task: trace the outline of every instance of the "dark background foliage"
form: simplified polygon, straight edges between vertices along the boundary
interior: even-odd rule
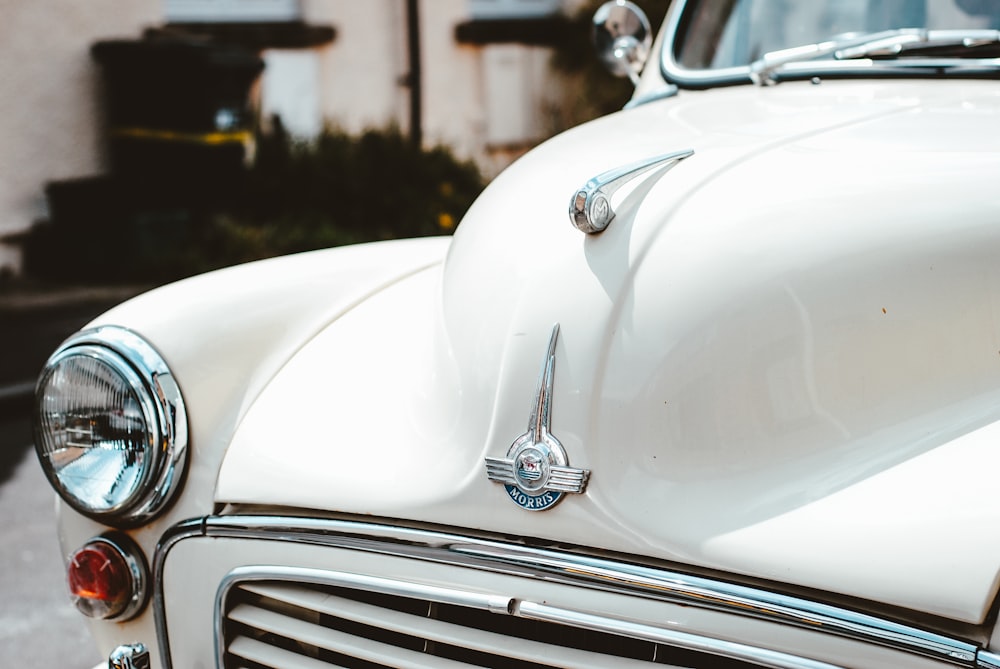
[[[23,240],[26,275],[48,282],[161,283],[220,267],[272,256],[358,242],[451,233],[487,182],[473,163],[457,159],[446,147],[419,148],[398,128],[373,129],[356,136],[331,128],[310,142],[295,140],[283,131],[279,118],[270,120],[268,133],[256,132],[255,151],[246,155],[237,144],[219,147],[121,137],[111,137],[111,174],[48,184],[49,220],[39,222]],[[567,80],[558,109],[538,110],[552,119],[551,134],[621,108],[633,93],[630,81],[609,75],[596,57],[592,40],[592,18],[601,1],[591,0],[572,18],[554,50],[553,66]],[[648,13],[654,32],[662,21],[670,0],[635,0]]]
[[[329,129],[310,143],[292,140],[279,128],[260,139],[253,167],[248,171],[243,194],[228,207],[209,217],[203,239],[209,255],[229,263],[350,243],[450,233],[486,183],[474,164],[457,160],[446,148],[419,149],[397,129],[371,130],[357,136]]]
[[[553,67],[571,81],[567,89],[573,92],[573,98],[563,111],[557,113],[557,127],[553,130],[561,130],[619,110],[627,103],[633,92],[633,84],[626,78],[620,78],[608,73],[595,54],[592,33],[592,18],[604,0],[588,0],[571,19],[572,28],[566,32],[567,38],[557,47],[553,57]],[[648,16],[654,36],[664,19],[671,0],[633,0]]]
[[[417,148],[397,129],[371,130],[358,136],[330,129],[311,142],[295,141],[280,129],[280,122],[275,131],[259,137],[253,164],[223,179],[198,179],[197,188],[184,188],[182,174],[173,183],[165,179],[95,178],[57,184],[49,193],[53,217],[36,225],[24,241],[26,272],[34,278],[56,281],[141,282],[160,283],[225,266],[268,257],[346,244],[395,238],[450,234],[486,182],[474,164],[456,159],[445,147]]]

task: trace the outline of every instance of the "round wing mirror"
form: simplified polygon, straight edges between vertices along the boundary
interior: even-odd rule
[[[602,5],[595,14],[593,20],[593,36],[599,57],[612,74],[619,76],[628,76],[634,84],[638,84],[640,73],[648,57],[652,41],[652,32],[648,18],[640,8],[628,0],[613,0]]]

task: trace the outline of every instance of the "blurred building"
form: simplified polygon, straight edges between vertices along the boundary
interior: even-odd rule
[[[578,3],[559,0],[426,0],[419,3],[421,65],[420,78],[424,142],[448,144],[461,156],[475,159],[488,173],[495,173],[526,147],[551,132],[545,111],[559,104],[558,90],[549,66],[550,45],[565,27],[559,17]],[[274,49],[264,54],[269,68],[276,72],[286,59],[313,60],[319,94],[312,112],[301,116],[302,124],[285,124],[308,133],[320,119],[330,120],[351,131],[394,123],[407,130],[412,89],[406,84],[412,68],[407,51],[407,3],[403,0],[354,3],[306,2],[301,3],[309,21],[334,23],[338,32],[335,43],[310,55]],[[264,76],[261,100],[265,115],[273,109],[292,119],[292,108],[304,112],[291,93],[280,89],[290,78]]]
[[[243,48],[260,58],[265,66],[249,95],[261,128],[266,132],[278,117],[285,131],[304,140],[317,135],[328,124],[351,132],[394,126],[419,138],[424,145],[447,144],[457,156],[474,160],[488,176],[496,173],[553,130],[550,114],[560,103],[558,79],[548,66],[553,44],[562,38],[569,24],[565,18],[582,0],[218,0],[48,0],[0,0],[0,63],[0,146],[0,273],[17,274],[21,268],[18,240],[36,221],[50,217],[47,185],[104,173],[109,169],[107,83],[94,46],[111,41],[181,38]],[[160,134],[145,139],[196,141],[203,135]],[[223,124],[233,121],[222,109],[215,117]]]
[[[144,26],[162,19],[160,0],[87,0],[52,0],[42,3],[25,0],[0,0],[0,133],[0,272],[8,273],[20,270],[20,256],[15,236],[27,230],[35,220],[47,215],[44,187],[47,181],[89,174],[102,170],[103,153],[98,90],[99,74],[88,53],[93,41],[107,37],[134,34]]]

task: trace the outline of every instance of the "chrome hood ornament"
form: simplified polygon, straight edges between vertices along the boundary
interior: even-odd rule
[[[634,179],[656,168],[664,167],[668,169],[694,154],[694,150],[684,150],[650,158],[607,171],[591,179],[581,188],[576,191],[571,199],[569,210],[570,220],[575,227],[588,234],[595,234],[604,230],[616,215],[610,200],[617,190]]]
[[[553,388],[555,349],[560,327],[557,323],[553,329],[539,380],[536,396],[527,431],[513,442],[505,458],[486,457],[487,477],[494,482],[502,483],[511,499],[524,509],[535,511],[547,510],[559,502],[566,493],[581,493],[585,490],[590,474],[589,470],[569,467],[566,452],[561,444],[551,433],[551,401]]]

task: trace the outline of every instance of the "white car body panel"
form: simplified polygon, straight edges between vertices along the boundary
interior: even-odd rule
[[[203,497],[186,496],[182,505],[171,510],[178,521],[211,508],[220,460],[232,435],[260,391],[296,351],[329,324],[358,303],[408,275],[440,263],[450,240],[443,237],[319,251],[239,266],[156,289],[107,312],[90,325],[130,323],[168,358],[188,404],[199,408],[190,421],[191,440],[206,453],[191,466],[187,487],[203,492]]]
[[[1000,100],[992,83],[941,83],[927,96],[919,84],[827,83],[714,91],[710,102],[692,94],[605,119],[555,140],[504,174],[489,188],[458,233],[442,278],[438,268],[408,279],[354,309],[308,343],[265,389],[236,432],[220,474],[217,501],[321,509],[470,527],[581,544],[601,535],[603,547],[856,596],[971,623],[984,621],[997,589],[1000,535],[981,530],[1000,521],[991,501],[1000,413],[1000,273],[998,269],[1000,201],[982,190],[980,175],[995,169],[1000,133],[992,132]],[[555,321],[562,325],[552,429],[576,465],[594,471],[587,496],[569,498],[547,514],[527,514],[484,476],[483,457],[501,456],[525,429],[545,342]],[[598,171],[648,155],[691,146],[697,154],[626,197],[611,228],[598,238],[585,238],[566,221],[567,195]],[[907,195],[905,217],[891,186],[866,187],[885,173],[927,186]],[[908,150],[909,123],[915,116],[941,149],[917,154]],[[847,181],[857,189],[829,192],[825,184]],[[648,126],[665,129],[649,146]],[[968,204],[957,219],[953,202]]]
[[[520,606],[562,608],[590,621],[558,616],[532,638],[489,624],[464,628],[433,609],[451,602],[415,596],[418,626],[448,628],[410,639],[425,644],[413,667],[438,663],[435,634],[453,635],[444,645],[486,644],[494,665],[513,652],[554,665],[613,666],[652,662],[678,649],[788,669],[897,666],[999,669],[1000,511],[995,491],[1000,462],[1000,104],[999,59],[938,53],[913,58],[797,60],[750,85],[752,66],[684,70],[661,33],[629,108],[561,134],[532,151],[497,177],[467,213],[454,237],[388,242],[304,254],[231,268],[161,288],[115,308],[90,325],[131,328],[161,354],[185,397],[190,438],[185,477],[176,497],[145,526],[115,525],[148,558],[154,599],[132,620],[91,623],[102,652],[141,640],[156,667],[241,666],[226,643],[267,646],[261,666],[335,666],[326,636],[342,638],[333,613],[242,590],[247,583],[277,584],[318,600],[342,598],[344,582],[393,582],[389,592],[360,585],[355,591],[403,598],[435,588],[489,602],[484,611],[524,622]],[[551,409],[550,431],[585,486],[544,512],[520,507],[504,484],[488,479],[486,461],[510,458],[511,443],[546,422],[530,420],[541,405]],[[587,236],[569,222],[570,197],[605,171],[687,149],[694,153],[632,180],[611,200],[616,216],[602,233]],[[620,640],[663,643],[647,659],[614,652],[552,641],[559,625]],[[60,539],[66,555],[110,528],[60,503]],[[358,631],[347,643],[373,644],[388,666],[416,652],[404,642],[391,647]],[[378,634],[380,611],[393,620],[407,605],[374,603],[358,595]],[[551,396],[539,376],[552,346]],[[677,2],[665,29],[687,29]],[[238,618],[248,611],[274,623],[257,627]],[[695,638],[694,646],[661,641],[674,633]]]
[[[158,288],[108,311],[89,325],[128,324],[150,341],[170,363],[188,405],[199,408],[190,418],[190,439],[199,453],[186,472],[185,493],[162,515],[167,526],[211,512],[220,464],[231,436],[258,394],[295,351],[351,307],[406,276],[441,263],[451,238],[427,238],[324,250],[242,265]],[[100,648],[109,649],[120,643],[122,633],[135,639],[151,639],[157,636],[152,615],[110,625],[96,619],[89,625]],[[105,529],[103,525],[77,514],[60,503],[60,542],[65,556]],[[162,527],[151,525],[131,531],[134,539],[150,557],[161,539]],[[151,645],[155,665],[160,666],[159,649]]]

